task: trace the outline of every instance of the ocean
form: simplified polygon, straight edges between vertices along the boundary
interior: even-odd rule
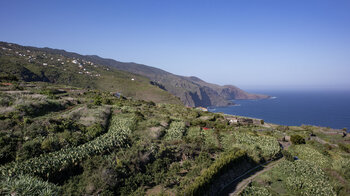
[[[290,126],[313,125],[327,127],[338,129],[347,128],[348,132],[350,129],[350,91],[345,92],[337,91],[319,92],[277,91],[271,92],[258,92],[261,94],[266,94],[272,96],[272,99],[256,100],[232,100],[237,105],[224,107],[210,107],[208,111],[215,112],[220,112],[228,114],[257,118],[262,119],[266,122]]]

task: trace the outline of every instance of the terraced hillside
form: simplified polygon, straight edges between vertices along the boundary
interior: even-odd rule
[[[285,127],[257,121],[250,123],[239,123],[231,120],[238,117],[206,112],[178,105],[164,104],[116,97],[113,93],[41,82],[20,82],[2,80],[0,89],[0,195],[168,195],[214,195],[220,193],[231,181],[260,163],[277,159],[284,155],[285,159],[281,165],[261,176],[242,192],[243,195],[272,195],[282,193],[293,195],[317,194],[322,195],[347,195],[349,191],[348,161],[350,152],[348,135],[343,137],[338,130],[332,135],[330,129],[306,126],[300,127]],[[281,148],[291,141],[288,136],[297,134],[301,136],[297,141],[293,135],[291,140],[296,143],[292,144],[287,151]],[[299,160],[292,161],[294,155],[298,156]]]
[[[280,162],[270,170],[254,179],[240,194],[243,195],[325,195],[350,195],[350,164],[350,136],[343,130],[333,130],[328,128],[308,126],[301,127],[280,127],[280,136],[287,135],[284,140],[291,140],[293,145],[283,152],[285,159]],[[295,139],[300,137],[304,139]],[[292,135],[291,139],[288,135]]]
[[[229,122],[233,118],[243,118],[205,112],[177,105],[164,104],[119,98],[108,92],[92,90],[40,82],[1,82],[1,93],[0,106],[1,150],[0,155],[1,167],[0,194],[37,195],[63,195],[155,195],[159,194],[202,195],[214,195],[219,193],[234,179],[255,166],[268,160],[273,160],[282,156],[280,144],[289,143],[287,136],[297,134],[306,140],[306,144],[293,144],[287,151],[282,150],[286,160],[279,166],[261,176],[240,194],[248,195],[260,193],[273,194],[283,191],[287,194],[330,194],[347,195],[349,190],[347,163],[350,153],[347,136],[331,135],[328,129],[307,126],[301,127],[284,127],[261,122],[248,124]],[[295,161],[288,160],[288,153],[300,157]],[[321,182],[322,186],[313,186],[316,179]],[[304,170],[310,171],[312,175],[303,176]],[[334,146],[319,141],[337,143]]]
[[[43,194],[71,194],[75,195],[90,194],[117,194],[142,193],[146,194],[166,192],[179,193],[187,187],[188,182],[195,181],[207,167],[219,160],[229,160],[223,164],[232,164],[235,159],[239,158],[238,164],[243,161],[251,163],[276,156],[280,150],[278,142],[271,137],[265,139],[274,141],[272,151],[266,149],[264,142],[256,143],[263,151],[259,156],[246,147],[245,143],[250,141],[249,137],[258,138],[246,127],[237,127],[229,126],[224,116],[195,110],[176,105],[160,104],[156,105],[152,102],[128,100],[116,97],[111,93],[39,82],[13,82],[2,82],[0,104],[1,152],[0,156],[1,166],[1,194],[26,194],[30,191],[38,195]],[[236,135],[230,133],[234,130],[247,134],[253,134],[243,141],[239,140]],[[236,141],[234,145],[230,145],[229,140]],[[230,152],[239,154],[232,157]],[[206,183],[205,188],[211,188]],[[203,126],[209,129],[204,131]],[[216,179],[212,175],[211,180]]]

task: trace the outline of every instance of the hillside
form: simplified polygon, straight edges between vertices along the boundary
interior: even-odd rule
[[[131,63],[124,63],[116,61],[112,59],[106,59],[96,56],[87,56],[91,61],[96,62],[114,67],[118,69],[137,74],[145,76],[156,83],[159,84],[165,89],[178,97],[183,101],[185,105],[190,106],[225,106],[233,103],[229,100],[238,99],[262,99],[269,98],[269,96],[252,94],[246,92],[234,86],[230,85],[221,86],[219,85],[208,83],[196,77],[188,77],[175,75],[160,69],[141,64]]]
[[[151,101],[158,103],[163,103],[182,104],[180,100],[176,97],[157,86],[153,85],[149,79],[145,77],[127,72],[79,58],[81,56],[59,50],[54,50],[45,48],[25,47],[19,45],[0,42],[0,72],[2,76],[10,75],[24,81],[40,81],[60,84],[64,84],[91,89],[99,89],[121,94],[122,96]]]
[[[118,98],[110,92],[80,88],[43,82],[32,82],[14,81],[9,78],[1,78],[0,85],[0,195],[221,195],[221,191],[235,179],[258,165],[269,161],[276,162],[276,166],[256,179],[242,191],[240,195],[350,195],[350,155],[349,136],[339,130],[313,126],[290,127],[274,125],[260,120],[207,112],[172,104],[155,104],[148,101]]]
[[[21,70],[22,75],[29,75],[23,78],[28,80],[38,80],[47,81],[48,78],[41,75],[47,72],[52,72],[46,74],[56,78],[50,80],[50,82],[57,82],[67,84],[77,84],[86,87],[100,88],[104,90],[115,91],[120,91],[127,96],[158,102],[162,102],[177,103],[177,100],[167,94],[166,91],[179,98],[187,106],[225,106],[233,103],[229,100],[238,99],[263,99],[269,97],[265,95],[260,95],[250,94],[232,85],[221,86],[208,83],[196,77],[187,77],[175,75],[157,68],[135,63],[125,63],[103,58],[93,55],[81,55],[61,50],[46,48],[25,47],[15,44],[0,42],[0,47],[3,48],[0,53],[2,60],[2,66],[1,71],[6,72],[8,67],[24,66],[26,70]],[[60,72],[61,68],[68,65],[76,67],[82,65],[86,67],[79,67],[85,70],[87,65],[91,72],[101,74],[97,77],[93,77],[92,82],[88,77],[72,76],[82,72],[84,76],[86,72],[76,69],[72,72],[64,69],[65,73]],[[11,56],[21,63],[13,65],[14,61],[8,61]],[[70,64],[62,65],[63,60],[68,60]],[[130,82],[130,78],[139,78],[134,82]],[[36,74],[32,74],[32,69],[36,69]],[[44,63],[52,67],[43,67]],[[96,68],[104,69],[97,72]],[[28,53],[27,51],[35,52],[35,54]],[[74,82],[71,82],[72,78],[76,78]],[[77,63],[71,64],[74,59]],[[34,68],[33,65],[41,65]],[[57,62],[58,59],[62,60],[62,62]],[[56,73],[50,70],[55,69]],[[31,59],[27,58],[29,54]],[[102,71],[104,74],[98,73]],[[66,76],[68,71],[69,76]]]

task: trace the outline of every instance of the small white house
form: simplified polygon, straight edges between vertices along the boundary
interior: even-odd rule
[[[197,107],[196,109],[203,111],[208,111],[208,109],[204,107]]]
[[[230,119],[229,122],[230,124],[234,124],[232,123],[237,124],[238,122],[238,120],[236,119]]]

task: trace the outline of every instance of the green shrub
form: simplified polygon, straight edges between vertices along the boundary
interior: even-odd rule
[[[294,160],[294,158],[292,154],[286,150],[282,150],[282,153],[286,160],[291,161],[293,162]]]
[[[64,104],[57,101],[48,100],[46,101],[42,101],[33,103],[29,103],[20,105],[17,106],[18,111],[19,111],[24,115],[33,116],[31,117],[43,115],[53,111],[56,111],[61,110],[65,108],[65,106]]]
[[[297,145],[290,147],[289,150],[292,154],[298,156],[299,159],[302,160],[307,161],[311,163],[317,164],[318,167],[324,168],[328,167],[330,163],[330,159],[319,151],[319,148],[317,151],[313,146],[307,145]]]
[[[189,128],[187,132],[187,136],[186,137],[188,141],[192,142],[196,142],[200,143],[202,141],[202,137],[201,128],[197,126],[195,127],[193,127],[193,126]]]
[[[8,135],[4,133],[0,132],[0,164],[2,164],[11,161],[15,159],[16,149],[17,138],[16,137],[12,135]]]
[[[69,168],[71,165],[76,164],[88,157],[128,145],[128,138],[131,133],[130,127],[133,126],[134,118],[124,118],[116,117],[111,119],[111,124],[107,133],[91,141],[76,147],[64,148],[58,151],[44,154],[22,162],[11,162],[11,163],[0,167],[0,171],[2,175],[12,176],[23,173],[37,175],[43,177],[47,177],[56,172]],[[33,150],[41,149],[41,142],[37,140],[28,141],[24,146],[29,146],[27,150],[21,153],[22,157],[28,154],[33,155],[38,153]]]
[[[186,127],[184,122],[179,122],[175,121],[170,124],[170,128],[167,130],[166,131],[165,139],[168,140],[170,140],[181,139],[183,135],[186,130]]]
[[[342,143],[339,143],[338,145],[341,150],[347,153],[350,153],[350,146]]]
[[[31,124],[33,122],[32,119],[31,119],[28,117],[24,117],[23,119],[23,123],[26,124]]]
[[[50,137],[45,138],[41,144],[41,149],[46,152],[51,152],[59,150],[61,148],[60,146],[59,139],[56,137],[48,136]]]
[[[312,195],[323,196],[336,195],[333,189],[325,172],[319,167],[315,164],[307,161],[297,160],[293,162],[288,161],[284,161],[277,165],[276,170],[280,172],[283,179],[282,182],[287,189],[293,193],[292,195]]]
[[[213,181],[240,161],[244,160],[246,158],[246,154],[245,152],[241,150],[235,149],[235,150],[228,152],[224,153],[206,170],[200,176],[196,178],[194,182],[187,187],[184,191],[182,195],[203,195],[208,192],[208,190]]]
[[[86,135],[87,135],[89,140],[90,140],[100,135],[104,132],[104,127],[103,129],[102,125],[98,124],[96,124],[89,126],[87,129]]]
[[[17,160],[24,160],[30,158],[35,157],[41,154],[42,153],[41,146],[41,141],[38,139],[35,139],[28,141],[23,144],[22,149],[21,147],[17,154]]]
[[[93,100],[93,104],[96,105],[101,105],[102,104],[102,100],[101,96],[96,96]]]
[[[335,160],[332,164],[332,168],[338,171],[345,179],[350,180],[350,160],[349,158],[345,158],[341,157],[343,158],[339,158]]]
[[[197,126],[204,127],[206,126],[206,122],[200,119],[196,119],[192,121],[191,122],[192,127],[193,126]]]
[[[283,131],[288,131],[289,129],[289,127],[287,126],[279,125],[277,128],[277,130],[281,131],[285,132]]]
[[[4,93],[1,93],[0,96],[0,106],[7,107],[13,105],[14,99],[10,96]]]
[[[292,134],[291,139],[292,144],[297,145],[301,144],[305,144],[306,143],[304,138],[302,136],[298,135],[293,135]]]
[[[5,82],[12,81],[18,81],[19,79],[14,75],[6,73],[2,73],[0,76],[0,81],[7,81]]]
[[[40,180],[37,178],[27,175],[18,175],[20,176],[11,177],[3,178],[5,179],[0,179],[0,195],[29,195],[38,196],[45,195],[56,196],[61,195],[61,191],[59,187],[53,184]]]
[[[201,165],[206,165],[211,163],[211,160],[209,154],[206,152],[201,152],[195,160],[196,164]]]
[[[248,186],[248,187],[244,189],[242,193],[241,192],[240,196],[272,196],[272,195],[267,188],[254,186]]]
[[[224,149],[228,149],[236,147],[246,150],[248,154],[255,158],[256,161],[262,157],[267,158],[271,158],[279,154],[281,149],[281,148],[276,138],[269,136],[261,135],[257,135],[253,132],[234,132],[231,134],[221,134],[221,138],[222,142],[221,143]]]

